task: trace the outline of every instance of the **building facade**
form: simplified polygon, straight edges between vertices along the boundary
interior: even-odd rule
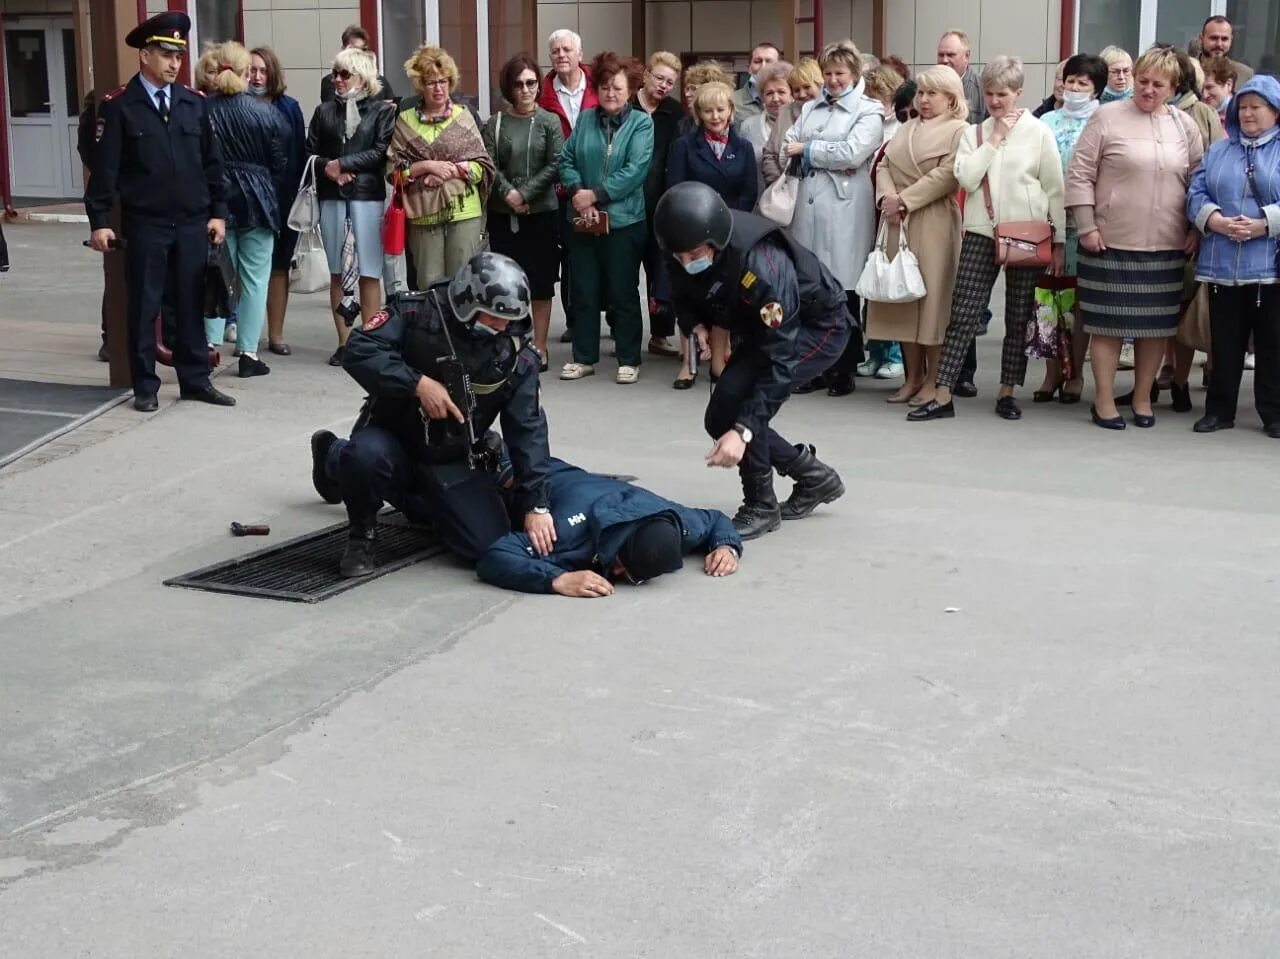
[[[664,48],[688,57],[715,57],[743,71],[752,45],[764,40],[807,52],[814,48],[815,32],[823,43],[851,36],[865,51],[897,54],[916,68],[933,63],[937,39],[946,28],[961,28],[971,36],[977,65],[1000,53],[1020,56],[1026,65],[1028,103],[1047,93],[1057,61],[1077,49],[1096,51],[1111,42],[1136,52],[1159,40],[1183,44],[1196,35],[1207,15],[1223,13],[1237,25],[1233,56],[1258,68],[1275,70],[1280,43],[1280,0],[928,0],[138,0],[139,17],[169,9],[184,10],[193,18],[193,50],[205,41],[231,39],[274,47],[286,71],[290,90],[308,116],[318,100],[320,82],[348,24],[359,23],[369,31],[385,71],[397,93],[407,90],[401,65],[419,43],[428,40],[442,44],[459,61],[463,90],[476,96],[484,113],[496,102],[495,73],[503,60],[524,49],[546,60],[546,38],[553,29],[567,27],[581,34],[588,54],[606,48],[638,53]],[[95,0],[0,0],[0,100],[0,193],[5,197],[75,197],[84,186],[75,149],[77,107],[94,80],[88,49]]]

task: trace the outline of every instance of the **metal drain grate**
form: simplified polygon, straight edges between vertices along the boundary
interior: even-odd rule
[[[347,524],[343,523],[301,536],[250,554],[165,580],[164,585],[182,587],[261,598],[310,603],[319,602],[366,582],[445,552],[445,548],[430,529],[409,524],[400,513],[381,516],[376,554],[378,567],[371,575],[355,579],[340,577],[337,567],[346,542]]]

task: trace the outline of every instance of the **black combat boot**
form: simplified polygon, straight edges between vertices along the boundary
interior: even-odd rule
[[[833,502],[844,494],[845,487],[836,471],[816,458],[816,449],[809,445],[800,445],[798,457],[784,469],[778,471],[796,481],[792,493],[780,511],[782,520],[792,520],[805,517],[820,505]]]
[[[349,527],[347,544],[340,561],[340,574],[346,578],[356,578],[370,575],[376,569],[375,552],[377,532],[377,516],[359,517],[349,513]]]
[[[313,485],[317,492],[326,503],[335,504],[342,502],[342,496],[338,482],[327,475],[326,461],[330,448],[337,438],[330,430],[320,430],[313,434],[310,441],[312,457],[312,475]]]
[[[744,540],[753,539],[779,528],[781,524],[780,510],[773,487],[772,474],[771,470],[760,473],[742,473],[741,478],[744,495],[744,501],[733,518],[733,525]]]

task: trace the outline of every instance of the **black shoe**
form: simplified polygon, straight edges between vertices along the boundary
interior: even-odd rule
[[[1049,391],[1040,390],[1034,391],[1032,395],[1033,403],[1048,403],[1053,401],[1062,387],[1057,387]]]
[[[997,399],[995,406],[995,411],[997,415],[1006,420],[1019,420],[1022,416],[1022,412],[1013,396],[1007,396]]]
[[[978,390],[975,384],[968,381],[957,383],[952,391],[954,396],[965,398],[973,398],[978,396]]]
[[[270,374],[270,367],[263,361],[244,355],[239,356],[238,377],[245,378]]]
[[[828,382],[825,374],[821,374],[806,383],[793,387],[792,394],[797,395],[805,395],[817,391],[826,387]]]
[[[1176,412],[1183,413],[1192,411],[1193,407],[1193,403],[1191,397],[1189,383],[1185,384],[1180,387],[1175,383],[1170,386],[1170,391],[1172,403],[1172,409]]]
[[[757,474],[741,473],[744,501],[731,521],[743,540],[750,540],[776,530],[781,526],[782,517],[773,487],[772,470]]]
[[[918,422],[955,417],[954,401],[950,401],[945,404],[940,404],[935,400],[931,400],[926,404],[915,409],[908,413],[906,419],[913,422]]]
[[[678,378],[673,381],[673,389],[678,390],[689,390],[696,384],[697,378],[696,374],[691,378]]]
[[[142,412],[153,412],[159,410],[158,397],[154,394],[135,396],[134,405],[135,410]]]
[[[341,367],[345,359],[346,351],[345,346],[339,346],[333,353],[328,360],[328,365],[336,367]]]
[[[796,481],[791,495],[781,508],[780,515],[783,520],[792,520],[805,517],[820,505],[831,503],[845,494],[845,486],[836,471],[816,458],[816,449],[812,446],[803,445],[798,447],[801,454],[788,466],[778,472]]]
[[[110,357],[106,343],[104,342],[100,347],[97,353],[98,360],[102,362],[109,362]]]
[[[232,407],[236,405],[236,399],[218,390],[211,385],[201,390],[195,391],[184,391],[180,393],[180,398],[184,400],[197,401],[217,406]]]
[[[1140,428],[1150,428],[1154,427],[1156,420],[1154,414],[1149,415],[1139,413],[1135,411],[1132,416],[1134,425]]]
[[[1118,406],[1132,406],[1133,392],[1132,390],[1115,398],[1115,404]],[[1160,389],[1157,383],[1153,381],[1150,391],[1150,399],[1153,405],[1159,402]]]
[[[1193,426],[1193,431],[1197,433],[1209,433],[1234,428],[1234,420],[1224,420],[1213,414],[1207,414],[1198,420]]]
[[[317,492],[326,503],[335,504],[342,502],[341,490],[337,481],[329,477],[326,467],[327,456],[332,445],[337,439],[335,434],[327,430],[321,430],[312,434],[310,441],[312,460],[312,475],[313,485]]]
[[[346,547],[340,561],[339,572],[345,578],[356,578],[366,576],[374,572],[377,566],[375,555],[377,532],[377,522],[376,517],[363,520],[351,519]]]
[[[1271,423],[1264,426],[1264,432],[1267,437],[1280,439],[1280,423]]]
[[[571,343],[573,338],[572,329],[566,329],[561,335],[559,339],[559,343],[566,344]]]
[[[1107,419],[1101,417],[1097,411],[1096,406],[1091,404],[1090,411],[1091,417],[1094,424],[1099,427],[1112,430],[1124,430],[1126,427],[1125,419],[1121,416]]]
[[[855,376],[850,373],[836,373],[829,376],[827,395],[833,397],[840,397],[852,394],[856,389]]]

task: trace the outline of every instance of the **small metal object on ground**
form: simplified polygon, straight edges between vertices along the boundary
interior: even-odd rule
[[[265,536],[270,534],[270,526],[266,524],[242,524],[238,522],[231,522],[230,527],[231,535],[238,537],[251,536]]]
[[[355,579],[342,578],[337,567],[347,540],[347,526],[345,522],[254,552],[165,580],[163,584],[252,597],[311,603],[321,602],[346,590],[447,551],[431,529],[411,525],[400,513],[391,513],[381,516],[376,552],[377,568],[371,575]]]

